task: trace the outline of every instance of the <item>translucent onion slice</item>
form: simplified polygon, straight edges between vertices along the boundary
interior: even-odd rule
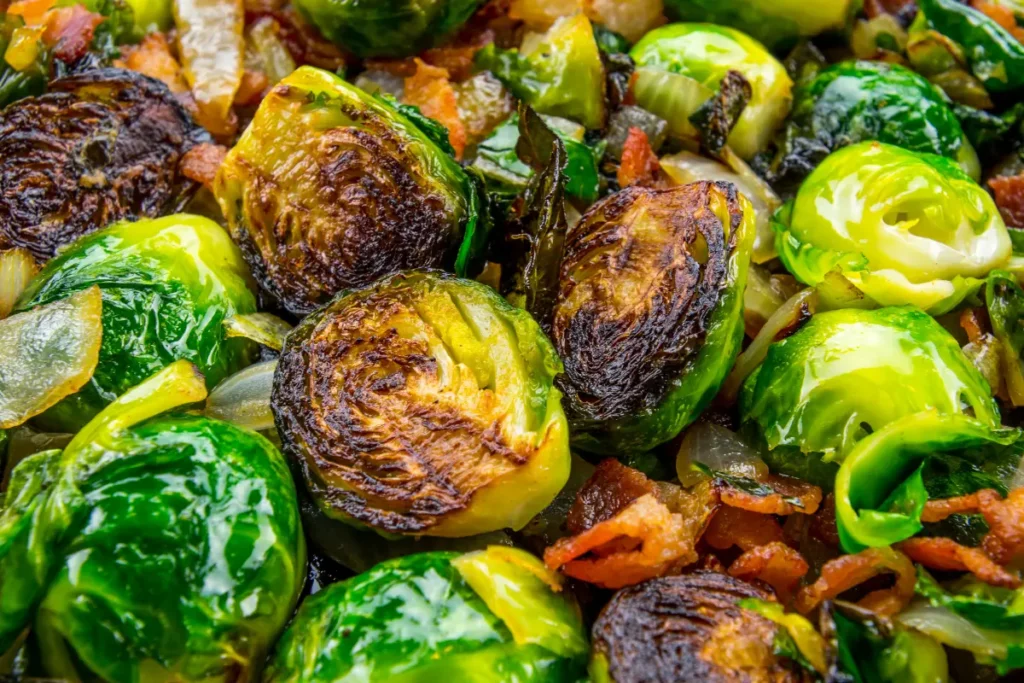
[[[637,105],[667,121],[672,135],[696,147],[698,140],[697,131],[689,121],[689,116],[698,110],[704,102],[714,96],[715,92],[696,80],[687,76],[653,68],[642,67],[635,70],[631,87]]]
[[[274,428],[274,420],[270,405],[270,399],[277,360],[254,364],[221,381],[208,396],[205,412],[207,416],[226,421],[256,431],[268,430]]]
[[[763,460],[733,432],[716,424],[705,422],[698,422],[688,429],[677,454],[676,469],[681,485],[690,488],[708,477],[691,466],[695,463],[700,463],[715,471],[759,481],[769,474],[769,469]]]
[[[1019,634],[1015,631],[1001,631],[982,628],[960,615],[946,608],[934,606],[926,602],[916,602],[897,616],[897,620],[904,625],[928,635],[944,645],[957,649],[967,650],[975,654],[1000,660],[1006,658],[1010,647],[1019,644]]]
[[[279,351],[283,348],[284,339],[292,328],[290,324],[278,317],[268,313],[259,313],[233,315],[224,321],[227,337],[241,337],[249,339],[274,350]]]
[[[75,393],[90,380],[97,365],[102,337],[102,298],[98,287],[94,286],[68,298],[11,316],[0,322],[0,430],[16,426],[41,413],[67,396]]]
[[[233,133],[237,124],[231,108],[242,79],[245,51],[244,28],[244,6],[242,0],[174,0],[174,15],[178,36],[179,53],[185,75],[199,110],[199,122],[216,136],[227,136]]]
[[[0,319],[6,318],[12,311],[17,300],[31,279],[38,270],[35,260],[27,250],[20,248],[14,248],[0,252]]]

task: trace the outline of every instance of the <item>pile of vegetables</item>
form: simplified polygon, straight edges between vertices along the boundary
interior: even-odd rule
[[[713,0],[0,0],[0,678],[127,683],[267,681],[605,683],[740,681],[932,683],[1016,680],[1024,669],[1024,6],[1016,0]]]

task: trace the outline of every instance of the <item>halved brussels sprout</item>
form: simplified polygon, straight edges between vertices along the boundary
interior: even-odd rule
[[[853,0],[832,0],[808,3],[801,0],[665,0],[666,12],[673,19],[683,21],[701,21],[735,27],[746,32],[774,50],[786,47],[796,42],[798,38],[810,38],[824,32],[844,29],[848,20],[860,3]]]
[[[438,272],[410,272],[382,280],[369,287],[343,294],[302,321],[288,337],[275,374],[272,406],[285,449],[298,466],[315,501],[328,516],[389,533],[457,537],[522,526],[547,505],[566,482],[570,468],[567,425],[553,380],[562,367],[551,345],[529,313],[513,307],[487,286]]]
[[[613,454],[649,449],[674,437],[699,414],[716,393],[739,352],[743,334],[742,301],[754,235],[754,214],[750,205],[731,184],[705,181],[663,190],[629,187],[595,204],[572,229],[566,239],[552,334],[566,370],[562,385],[574,426],[573,443],[588,451]]]
[[[681,100],[665,97],[664,88],[678,88],[679,84],[671,80],[654,87],[644,87],[640,80],[644,77],[641,71],[634,88],[637,104],[667,120],[672,130],[678,135],[686,135],[692,127],[688,119],[717,89],[729,71],[736,71],[748,81],[752,89],[752,96],[728,138],[729,145],[743,158],[749,158],[765,147],[788,113],[791,100],[792,81],[783,66],[759,43],[740,31],[710,24],[672,24],[651,31],[633,47],[630,54],[640,70],[654,69],[688,77],[705,89],[707,95]]]
[[[346,50],[361,58],[374,57],[404,57],[414,55],[441,42],[464,24],[484,0],[344,0],[299,0],[295,5],[325,36]]]
[[[588,647],[582,620],[573,600],[560,591],[559,577],[547,570],[537,558],[523,551],[505,547],[493,547],[466,554],[436,552],[411,555],[381,563],[369,571],[329,587],[304,601],[294,620],[282,638],[263,678],[268,683],[315,680],[411,683],[418,681],[514,681],[524,683],[574,683],[585,678]]]
[[[923,77],[901,65],[872,61],[849,61],[829,66],[821,71],[808,83],[799,86],[795,91],[792,113],[781,136],[772,171],[777,177],[804,176],[833,151],[854,143],[875,140],[917,152],[928,152],[957,160],[965,172],[977,179],[980,175],[979,162],[973,148],[966,139],[960,123],[942,92]]]
[[[910,307],[869,310],[841,310],[818,313],[798,332],[770,346],[765,361],[747,380],[741,393],[740,414],[745,428],[765,444],[764,458],[772,469],[831,489],[838,463],[842,461],[860,439],[907,415],[933,409],[942,415],[971,415],[982,424],[997,428],[1001,418],[986,381],[963,355],[955,339],[929,315]]]
[[[256,434],[216,420],[194,416],[157,416],[167,410],[204,398],[204,380],[189,363],[180,360],[128,392],[104,410],[61,451],[47,451],[26,458],[14,469],[0,523],[0,650],[6,651],[25,628],[33,628],[44,666],[55,679],[130,682],[143,680],[228,681],[256,679],[267,652],[293,612],[305,574],[305,554],[295,490],[285,460],[269,442]]]
[[[950,159],[930,154],[922,154],[877,142],[865,142],[843,148],[829,155],[803,183],[794,200],[777,214],[776,247],[783,262],[794,277],[809,285],[819,285],[834,268],[880,306],[913,304],[934,314],[946,313],[979,289],[989,271],[1007,265],[1011,255],[1011,244],[1007,229],[991,197]]]
[[[119,220],[160,216],[180,209],[198,185],[177,172],[181,157],[196,144],[210,141],[209,135],[195,124],[164,84],[131,71],[109,68],[76,73],[52,81],[44,95],[20,100],[0,112],[0,219],[0,248],[25,247],[41,262],[54,256],[60,247],[85,234]]]
[[[276,85],[263,100],[253,120],[225,160],[216,179],[215,192],[233,236],[262,287],[292,312],[303,315],[344,289],[366,285],[383,276],[405,268],[452,266],[463,274],[485,238],[478,229],[475,188],[458,163],[386,100],[372,97],[327,71],[303,66]]]
[[[97,367],[87,385],[36,419],[50,431],[76,431],[114,398],[174,360],[185,359],[197,364],[211,386],[249,363],[254,346],[245,339],[228,338],[222,322],[235,313],[252,313],[257,305],[249,284],[249,276],[241,255],[222,228],[208,218],[181,214],[161,218],[118,223],[84,237],[50,261],[31,282],[17,303],[16,310],[25,310],[65,298],[97,284],[102,295],[102,339]]]

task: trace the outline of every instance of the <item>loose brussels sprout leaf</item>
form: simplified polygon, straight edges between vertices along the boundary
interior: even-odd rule
[[[900,623],[927,636],[951,648],[970,651],[980,663],[994,663],[998,673],[1005,674],[1014,669],[1024,668],[1024,641],[1020,629],[1002,630],[983,628],[950,608],[931,605],[926,600],[914,603],[897,616]]]
[[[777,602],[773,602],[757,599],[745,599],[739,602],[740,606],[755,612],[773,621],[784,629],[794,644],[799,654],[810,666],[812,671],[825,675],[827,669],[826,652],[826,644],[823,638],[806,618],[796,613],[787,613],[782,605]]]
[[[1004,271],[995,271],[990,275],[985,288],[985,301],[993,333],[998,341],[1001,360],[1000,365],[1011,402],[1014,406],[1024,405],[1024,324],[1021,319],[1024,314],[1024,293],[1014,276]]]
[[[698,21],[735,27],[749,34],[774,50],[788,46],[796,42],[798,38],[815,36],[824,32],[843,29],[854,10],[860,4],[850,0],[808,3],[797,0],[665,0],[666,11],[670,18],[680,21]]]
[[[179,160],[192,146],[211,139],[191,118],[163,84],[134,72],[118,69],[101,69],[72,74],[49,83],[47,94],[18,101],[0,112],[0,157],[6,160],[0,171],[0,248],[25,247],[41,262],[54,256],[59,247],[115,221],[161,215],[180,209],[197,185],[177,172]]]
[[[0,429],[10,429],[41,413],[80,389],[90,380],[97,365],[103,335],[102,316],[102,298],[98,287],[94,286],[68,297],[15,315],[0,322],[0,412]]]
[[[275,425],[270,403],[274,373],[276,369],[277,361],[269,361],[252,365],[232,375],[217,385],[209,395],[206,405],[205,414],[211,417],[238,425],[254,431],[263,431],[273,429]]]
[[[224,322],[227,337],[231,338],[236,337],[246,338],[270,349],[280,351],[283,347],[284,339],[292,328],[290,324],[276,316],[263,312],[244,314],[237,314],[227,318]]]
[[[811,81],[795,89],[792,113],[777,141],[777,149],[770,168],[772,177],[799,180],[808,174],[830,153],[842,147],[859,142],[875,140],[917,152],[927,152],[958,160],[965,171],[976,178],[981,174],[977,158],[945,96],[926,79],[902,65],[872,61],[848,61],[830,66],[820,71]]]
[[[989,92],[998,93],[1013,91],[1024,86],[1024,45],[1009,32],[983,13],[955,0],[920,0],[918,6],[925,15],[930,26],[962,46],[973,74],[979,78]]]
[[[969,576],[942,587],[924,568],[919,566],[916,588],[917,593],[927,599],[933,606],[947,608],[983,628],[1010,631],[1024,632],[1024,613],[1020,608],[1022,601],[1022,591],[988,585]]]
[[[49,78],[51,54],[42,41],[39,28],[26,27],[22,17],[5,13],[0,19],[0,55],[3,59],[0,63],[0,110],[15,101],[26,97],[39,95],[44,91]]]
[[[877,142],[863,142],[832,153],[805,180],[792,203],[776,214],[776,249],[789,272],[808,285],[818,285],[834,267],[868,297],[881,306],[912,304],[937,315],[948,311],[978,290],[988,272],[1009,262],[1012,248],[1007,230],[991,197],[949,159],[930,154],[921,154]]]
[[[672,24],[650,32],[633,47],[630,55],[641,69],[655,69],[691,78],[710,93],[718,90],[728,72],[735,71],[748,81],[752,89],[752,96],[728,138],[728,143],[741,157],[748,159],[765,147],[788,113],[791,100],[792,81],[782,65],[759,43],[743,33],[729,28],[707,24]],[[674,131],[679,131],[679,121],[690,118],[708,97],[675,100],[673,111],[658,103],[663,87],[675,88],[675,81],[670,80],[658,87],[641,87],[637,84],[634,91],[638,105],[668,120]]]
[[[702,411],[720,387],[738,353],[743,334],[742,300],[755,228],[752,206],[730,184],[705,181],[664,190],[629,187],[595,204],[571,230],[566,242],[553,328],[554,342],[566,367],[563,386],[574,425],[573,442],[584,450],[612,454],[647,450],[674,437]]]
[[[515,96],[524,101],[540,113],[572,119],[590,129],[602,128],[605,118],[604,90],[605,84],[604,71],[591,23],[583,13],[560,19],[544,34],[520,50],[501,50],[491,43],[478,52],[475,59],[477,68],[491,71]]]
[[[173,0],[126,0],[132,11],[136,29],[143,35],[153,32],[169,30],[173,23]]]
[[[500,560],[495,548],[466,559],[455,553],[422,553],[385,562],[365,573],[333,585],[306,599],[279,643],[264,675],[264,681],[343,680],[406,683],[429,681],[513,680],[528,683],[574,683],[585,676],[587,646],[578,612],[570,602],[537,578],[536,567]],[[508,600],[500,600],[500,613],[492,611],[493,589],[499,588]],[[517,625],[514,631],[507,626],[509,617]],[[472,572],[472,582],[463,577],[466,571]],[[482,584],[488,593],[477,593]],[[538,612],[524,613],[533,606]]]
[[[18,300],[17,311],[57,301],[98,283],[103,300],[103,332],[98,365],[89,383],[82,390],[60,402],[36,420],[52,431],[75,431],[115,397],[174,360],[186,359],[198,365],[210,386],[248,364],[254,348],[250,341],[226,338],[223,321],[234,314],[255,312],[256,300],[249,286],[248,272],[240,254],[223,229],[209,219],[182,214],[156,219],[119,223],[82,238],[47,264]]]
[[[305,314],[346,288],[359,287],[404,268],[454,265],[463,274],[481,252],[486,235],[477,222],[475,188],[461,167],[387,101],[370,96],[328,72],[303,66],[283,80],[264,98],[252,122],[223,162],[214,189],[232,234],[262,287],[292,313]]]
[[[942,415],[971,414],[984,425],[997,427],[1001,418],[986,382],[963,354],[954,338],[926,313],[908,307],[873,310],[841,310],[818,313],[796,333],[771,345],[763,364],[746,380],[740,398],[740,414],[745,429],[766,445],[765,459],[772,469],[831,489],[837,466],[863,437],[906,415],[933,409]]]
[[[464,24],[481,4],[483,0],[374,0],[370,3],[363,0],[299,0],[297,8],[329,39],[360,58],[377,57],[404,57],[414,55],[440,43]]]
[[[553,499],[569,475],[568,431],[558,392],[551,382],[562,367],[550,343],[529,314],[510,305],[488,286],[439,273],[423,271],[397,275],[339,297],[307,318],[288,336],[275,376],[272,406],[286,452],[293,458],[318,506],[329,516],[389,533],[458,537],[507,528],[519,529]]]
[[[938,454],[980,463],[999,458],[998,452],[1008,446],[1016,456],[1009,459],[1019,462],[1024,445],[1015,445],[1021,435],[1018,430],[998,429],[960,415],[943,415],[930,411],[906,416],[867,436],[855,445],[843,461],[835,480],[835,500],[838,531],[844,549],[851,554],[868,547],[883,547],[911,537],[922,529],[921,513],[929,495],[923,476],[926,463]],[[964,496],[978,489],[972,488],[958,493]]]
[[[1022,126],[1024,119],[1024,102],[1019,102],[1001,114],[997,114],[960,104],[954,104],[953,111],[959,120],[967,139],[975,149],[986,166],[997,161],[1006,154],[1006,150],[1017,146],[1024,133]]]

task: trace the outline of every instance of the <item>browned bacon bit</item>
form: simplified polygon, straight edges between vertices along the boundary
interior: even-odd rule
[[[1018,26],[1014,11],[1008,7],[1002,6],[987,0],[972,0],[970,4],[975,9],[983,13],[998,24],[1017,39],[1020,42],[1024,43],[1024,28]]]
[[[795,598],[795,609],[802,613],[808,613],[824,600],[835,598],[848,590],[884,573],[895,573],[895,582],[892,588],[874,591],[859,601],[858,605],[883,615],[890,616],[900,612],[913,598],[916,581],[916,574],[913,564],[907,556],[890,548],[870,548],[855,554],[841,556],[823,564],[820,576],[815,582],[800,589]]]
[[[186,177],[210,188],[222,163],[228,151],[224,146],[206,143],[202,143],[193,147],[184,154],[179,163],[179,172]]]
[[[718,510],[710,522],[703,538],[712,548],[723,550],[736,546],[745,551],[765,545],[784,541],[783,529],[773,517],[733,507],[723,507]]]
[[[773,515],[788,515],[796,513],[813,514],[817,511],[822,499],[822,492],[820,488],[794,478],[778,475],[769,475],[759,482],[775,491],[771,495],[762,496],[730,486],[724,486],[720,488],[721,499],[724,504],[757,513]]]
[[[650,494],[660,498],[657,485],[645,475],[637,470],[624,465],[614,458],[608,458],[598,465],[591,476],[580,489],[573,504],[568,513],[566,527],[571,534],[579,534],[598,523],[609,519],[622,510],[639,497]]]
[[[994,194],[996,204],[1006,224],[1012,227],[1024,228],[1024,173],[1013,176],[1001,176],[989,179],[988,184]]]
[[[836,519],[834,494],[829,493],[825,498],[817,513],[813,514],[808,531],[811,536],[831,548],[838,548],[840,544]]]
[[[234,104],[238,106],[255,106],[261,101],[264,94],[270,84],[269,79],[266,74],[261,71],[247,70],[243,72],[241,81],[237,92],[234,99]]]
[[[781,603],[788,604],[802,579],[809,570],[809,565],[799,552],[782,542],[773,542],[768,544],[746,551],[733,562],[728,571],[731,576],[747,581],[758,579],[772,586]]]
[[[189,92],[189,87],[183,73],[181,66],[171,53],[170,47],[164,35],[160,33],[152,33],[145,36],[138,45],[120,47],[122,58],[115,61],[115,66],[128,69],[161,81],[176,95]]]
[[[954,514],[975,513],[979,511],[978,492],[971,494],[944,499],[935,499],[927,501],[922,511],[921,521],[927,523],[933,523],[942,521]]]
[[[979,510],[985,519],[990,529],[983,541],[982,546],[987,555],[1000,564],[1005,565],[1024,552],[1024,487],[1010,491],[1006,499],[1002,499],[996,491],[989,489],[977,491]]]
[[[911,559],[931,569],[943,571],[969,571],[982,581],[991,585],[1015,589],[1021,585],[1020,579],[997,564],[980,549],[963,546],[948,538],[936,537],[934,538],[912,538],[900,543],[897,547]]]
[[[405,79],[403,101],[407,104],[419,107],[423,114],[438,121],[447,128],[451,145],[455,152],[455,158],[461,160],[467,141],[466,129],[459,112],[457,98],[447,70],[432,66],[417,58],[415,58],[416,69],[413,75]]]
[[[961,327],[965,332],[970,342],[978,342],[988,332],[989,326],[984,309],[968,308],[963,310],[959,318],[959,323]]]
[[[624,145],[620,166],[617,175],[617,181],[622,188],[634,185],[651,186],[655,184],[660,168],[659,160],[651,147],[646,133],[639,128],[631,127]]]
[[[54,57],[69,64],[86,55],[92,42],[95,28],[105,20],[102,15],[90,12],[81,5],[76,4],[71,6],[56,8],[50,11],[47,16],[43,40],[47,45],[54,46]]]

